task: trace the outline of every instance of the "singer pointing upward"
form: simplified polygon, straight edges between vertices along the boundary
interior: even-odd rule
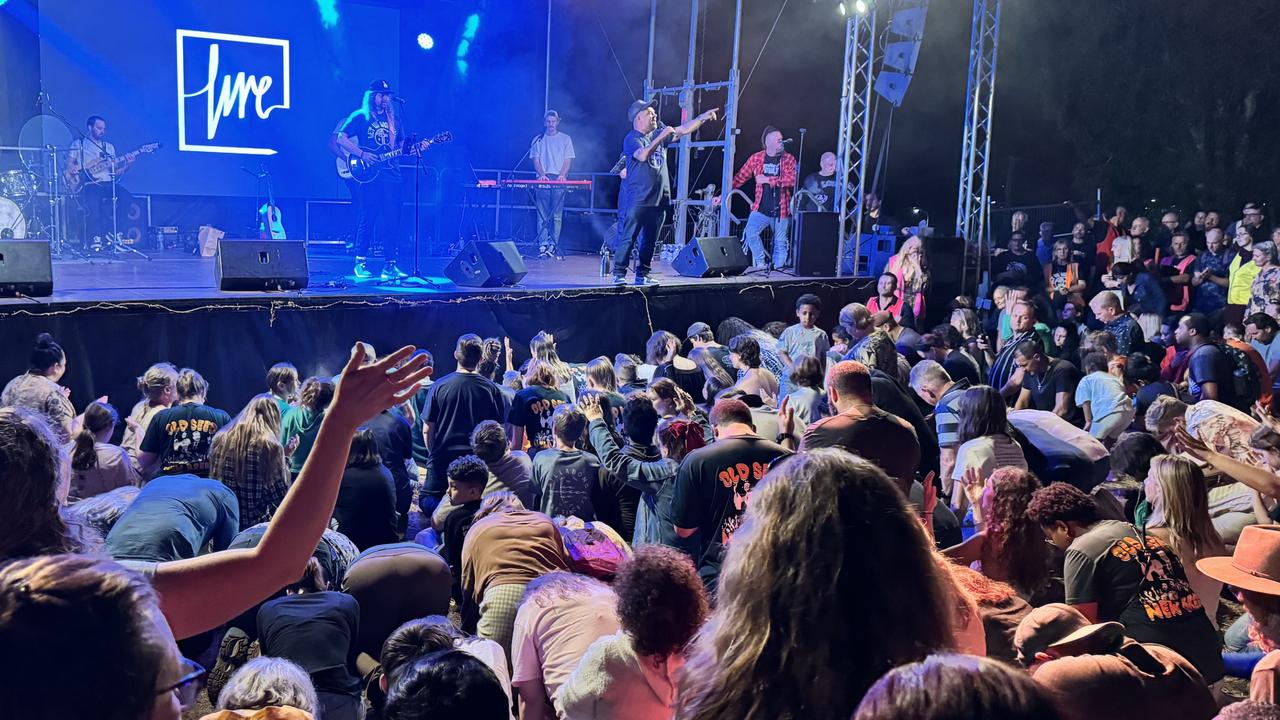
[[[781,269],[790,265],[788,234],[790,222],[790,202],[796,178],[797,167],[795,157],[785,152],[782,132],[768,125],[761,134],[764,149],[751,155],[733,178],[733,188],[739,188],[754,177],[755,195],[745,230],[745,241],[751,256],[753,270],[765,269],[769,258],[761,236],[766,227],[771,230],[773,242],[772,267]]]
[[[693,133],[706,121],[717,119],[717,109],[708,110],[678,127],[660,126],[652,101],[637,100],[630,105],[628,115],[633,127],[623,141],[623,153],[626,159],[624,187],[621,196],[625,196],[627,206],[623,212],[624,224],[614,258],[613,277],[614,284],[624,284],[632,249],[639,241],[634,285],[643,286],[657,284],[649,276],[656,240],[666,208],[670,203],[671,191],[666,165],[666,147],[680,137]]]

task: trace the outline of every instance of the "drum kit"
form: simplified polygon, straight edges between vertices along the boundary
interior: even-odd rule
[[[55,115],[40,114],[31,118],[21,127],[17,145],[0,145],[0,240],[32,238],[48,240],[53,258],[88,258],[90,250],[82,237],[84,211],[79,197],[69,190],[64,176],[74,138],[68,124]]]

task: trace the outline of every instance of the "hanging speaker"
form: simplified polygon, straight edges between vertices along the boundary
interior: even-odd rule
[[[216,259],[216,276],[220,290],[228,291],[264,291],[305,289],[309,282],[309,270],[305,244],[302,240],[224,239],[217,242]]]
[[[444,270],[445,276],[457,286],[490,288],[517,285],[528,273],[526,266],[513,241],[468,242]]]
[[[735,237],[702,237],[689,240],[679,253],[671,262],[671,268],[681,276],[703,278],[717,276],[725,277],[740,275],[750,266],[750,262],[742,248],[741,241]]]

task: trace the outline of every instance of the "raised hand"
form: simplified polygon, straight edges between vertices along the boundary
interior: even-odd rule
[[[386,409],[409,399],[419,388],[419,383],[430,375],[430,369],[424,367],[426,363],[426,355],[414,355],[415,347],[406,346],[366,366],[362,366],[366,355],[366,344],[357,343],[339,381],[328,415],[356,426],[367,421]]]
[[[599,420],[603,420],[603,411],[600,405],[599,395],[591,394],[580,398],[577,403],[577,407],[589,421]]]
[[[970,503],[976,507],[979,503],[981,499],[984,487],[984,481],[977,467],[969,467],[964,472],[962,481],[964,486],[964,492]]]
[[[779,410],[779,429],[781,434],[793,437],[795,429],[795,412],[793,407],[790,407],[790,395],[784,398]]]
[[[1202,460],[1206,459],[1214,451],[1205,443],[1198,438],[1192,435],[1183,427],[1179,427],[1175,432],[1175,436],[1184,451]]]
[[[1260,401],[1255,403],[1252,409],[1252,415],[1265,426],[1274,431],[1280,430],[1280,424],[1267,407]]]

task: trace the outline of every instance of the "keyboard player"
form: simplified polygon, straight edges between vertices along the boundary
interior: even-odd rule
[[[566,180],[575,155],[573,143],[569,135],[559,130],[560,116],[555,110],[548,110],[544,116],[545,131],[534,138],[531,144],[530,155],[539,180]],[[534,197],[538,218],[538,244],[540,255],[563,259],[559,244],[565,200],[566,187],[540,188],[534,190]]]

